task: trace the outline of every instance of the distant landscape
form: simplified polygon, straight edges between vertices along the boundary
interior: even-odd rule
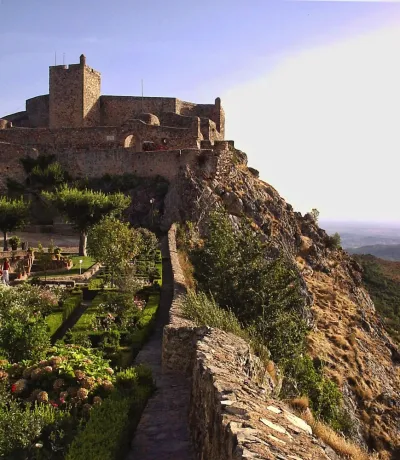
[[[396,261],[400,261],[400,222],[389,223],[371,222],[345,222],[325,221],[321,220],[319,223],[320,227],[324,229],[331,235],[336,232],[340,233],[342,246],[346,250],[351,254],[370,254],[386,260]]]

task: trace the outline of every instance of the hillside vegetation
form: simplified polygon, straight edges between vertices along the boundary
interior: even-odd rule
[[[353,257],[359,262],[363,269],[362,279],[374,303],[376,308],[383,320],[387,331],[396,342],[400,345],[400,262],[387,261],[370,255],[357,255]]]

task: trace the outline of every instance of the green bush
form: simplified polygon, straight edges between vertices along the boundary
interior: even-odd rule
[[[309,356],[304,356],[300,359],[297,359],[287,363],[285,371],[285,377],[282,391],[284,397],[308,396],[310,403],[310,407],[315,416],[321,419],[339,431],[348,431],[346,423],[347,418],[344,416],[343,401],[342,395],[337,385],[323,375],[323,367],[316,368],[312,360]]]
[[[43,357],[50,345],[50,336],[46,321],[42,318],[32,319],[27,323],[16,318],[12,318],[5,322],[0,329],[0,348],[10,361],[17,362],[24,360],[39,359]]]
[[[66,320],[81,303],[83,299],[83,294],[81,290],[79,291],[72,291],[71,295],[66,298],[63,303],[63,321],[67,321]]]
[[[249,343],[253,350],[263,361],[267,361],[270,355],[263,343],[262,337],[257,332],[254,326],[243,327],[235,315],[231,310],[223,309],[218,306],[212,296],[208,297],[205,293],[190,290],[181,300],[181,306],[183,315],[200,326],[207,326],[217,328],[235,335],[242,338]]]
[[[269,247],[261,242],[247,220],[241,221],[238,229],[234,230],[231,222],[225,213],[216,212],[210,215],[208,223],[208,234],[203,244],[191,250],[190,255],[194,268],[194,274],[200,289],[213,295],[218,305],[232,311],[243,326],[253,326],[271,352],[274,361],[279,362],[301,354],[305,344],[306,328],[302,315],[307,308],[305,300],[301,293],[300,276],[295,266],[283,256],[272,259],[268,254]]]
[[[337,249],[341,247],[341,239],[340,234],[336,232],[334,235],[330,236],[327,237],[326,246],[330,249]]]
[[[0,389],[0,458],[16,459],[36,458],[35,451],[41,450],[41,454],[45,450],[49,458],[59,458],[56,453],[60,454],[64,449],[69,437],[72,419],[68,412],[63,410],[57,409],[50,405],[34,405],[30,404],[22,405],[12,398],[2,385]]]
[[[129,339],[133,353],[132,359],[134,358],[148,338],[153,330],[155,321],[156,314],[159,306],[160,294],[153,294],[149,296],[149,299],[145,308],[142,312],[139,318],[136,329],[130,334]]]
[[[122,389],[113,392],[111,396],[103,401],[101,405],[94,406],[91,411],[90,418],[86,425],[82,426],[78,434],[73,441],[65,458],[67,460],[117,460],[125,457],[130,446],[131,434],[138,422],[140,418],[141,413],[145,406],[147,401],[153,390],[153,385],[141,385],[138,380],[133,377],[133,371],[127,372],[125,382],[129,381],[129,375],[132,386],[128,389]]]

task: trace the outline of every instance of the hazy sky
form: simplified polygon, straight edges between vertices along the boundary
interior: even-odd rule
[[[102,72],[102,94],[139,95],[143,77],[145,96],[171,96],[199,103],[211,103],[219,95],[226,112],[227,137],[248,154],[250,165],[260,170],[261,177],[275,187],[286,200],[303,213],[316,206],[324,219],[399,220],[398,187],[400,144],[400,4],[393,2],[376,2],[248,0],[111,0],[0,0],[0,116],[24,109],[24,99],[48,92],[48,66],[54,64],[54,54],[57,50],[57,63],[61,64],[65,52],[65,63],[78,62],[80,53],[86,54],[88,64]]]

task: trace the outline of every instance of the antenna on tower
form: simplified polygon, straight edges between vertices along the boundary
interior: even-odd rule
[[[65,52],[63,52],[63,65],[65,65]]]
[[[143,108],[143,79],[141,79],[141,95],[142,99],[141,104],[142,102],[141,106],[142,104],[142,113],[144,109]]]
[[[55,50],[55,67],[57,64],[57,53]]]

